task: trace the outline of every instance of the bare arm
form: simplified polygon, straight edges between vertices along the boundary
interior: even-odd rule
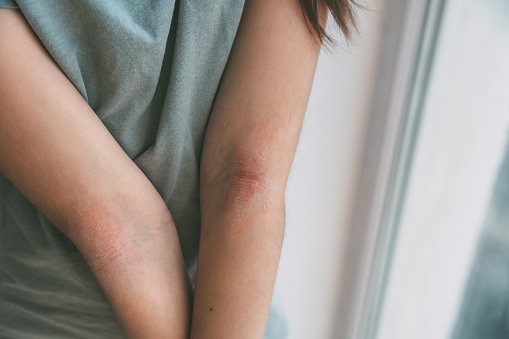
[[[284,192],[297,143],[317,61],[320,45],[311,35],[302,16],[298,0],[247,0],[236,39],[215,103],[207,131],[201,165],[202,229],[192,324],[191,338],[262,338],[268,314],[279,258],[284,230]],[[321,8],[322,19],[326,19],[326,12]]]
[[[20,190],[30,200],[75,243],[94,273],[127,336],[131,338],[186,338],[189,334],[191,301],[191,289],[173,222],[164,202],[146,177],[123,151],[85,101],[45,51],[18,11],[2,9],[0,13],[0,169]]]

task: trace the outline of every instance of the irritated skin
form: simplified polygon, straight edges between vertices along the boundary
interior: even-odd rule
[[[320,45],[307,29],[297,0],[247,0],[236,39],[213,109],[206,136],[201,165],[201,187],[202,229],[193,312],[191,338],[262,338],[267,320],[284,231],[284,191],[297,143],[319,53]],[[322,19],[326,17],[322,7]]]
[[[150,182],[124,152],[76,90],[47,54],[17,10],[0,10],[0,170],[52,221],[75,243],[92,269],[128,338],[263,338],[284,232],[284,192],[299,134],[320,48],[319,42],[311,35],[302,16],[298,0],[247,0],[238,32],[213,109],[206,135],[200,171],[201,185],[202,227],[196,287],[193,303],[190,285],[170,212]]]
[[[146,177],[122,150],[95,114],[45,51],[17,10],[0,9],[0,169],[20,190],[30,200],[74,242],[92,269],[127,337],[132,338],[189,338],[191,311],[191,288],[172,218],[160,196]]]

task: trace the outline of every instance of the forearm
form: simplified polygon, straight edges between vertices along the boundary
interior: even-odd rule
[[[284,206],[281,194],[276,198],[275,193],[246,178],[236,183],[226,183],[221,187],[202,190],[202,231],[193,315],[192,338],[262,338],[267,320],[280,254],[284,228]]]
[[[94,273],[125,332],[128,337],[173,338],[184,338],[188,332],[191,300],[189,283],[173,222],[164,202],[150,182],[119,146],[89,106],[41,46],[20,14],[14,10],[0,10],[0,170],[59,228],[75,243]]]
[[[100,211],[100,215],[92,219],[84,218],[80,225],[84,230],[80,236],[71,238],[76,245],[91,268],[114,312],[127,338],[188,338],[189,333],[192,298],[191,286],[182,256],[177,234],[169,212],[166,217],[157,213],[150,215],[151,207],[145,205],[147,214],[134,212],[129,208],[119,208],[123,203],[116,204],[113,199],[111,209],[92,208],[92,211]],[[138,206],[142,206],[150,200],[142,201],[132,196],[126,197]],[[139,190],[132,193],[140,193]],[[102,197],[97,201],[103,201]]]
[[[170,217],[164,221],[151,218],[129,215],[129,211],[123,211],[128,217],[118,218],[106,217],[97,230],[97,238],[91,241],[79,240],[85,244],[78,247],[91,268],[103,290],[127,338],[188,338],[189,334],[192,297],[191,286],[183,260],[176,232]]]

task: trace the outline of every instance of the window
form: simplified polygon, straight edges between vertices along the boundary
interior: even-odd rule
[[[381,59],[379,92],[375,100],[366,169],[352,241],[351,261],[346,269],[350,274],[343,293],[342,315],[351,312],[348,328],[338,330],[341,338],[413,339],[508,338],[509,331],[509,2],[501,0],[445,0],[410,2],[392,0],[389,12],[394,18],[388,30],[385,56]]]

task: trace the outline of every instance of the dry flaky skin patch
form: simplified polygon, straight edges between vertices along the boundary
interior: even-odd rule
[[[76,245],[93,271],[97,273],[105,273],[111,269],[127,275],[138,274],[142,271],[144,258],[139,254],[149,251],[147,245],[155,240],[160,242],[176,236],[173,221],[169,212],[165,208],[158,212],[149,212],[149,208],[141,207],[137,197],[115,195],[115,197],[101,204],[97,203],[92,204],[92,209],[89,203],[77,202],[74,207],[74,214],[70,219],[81,222],[71,225],[66,225],[65,232]]]
[[[214,206],[226,219],[229,224],[242,229],[243,225],[242,218],[248,216],[272,213],[276,208],[279,212],[284,200],[285,174],[278,166],[281,162],[278,158],[285,155],[278,150],[278,137],[271,132],[269,126],[260,126],[257,128],[253,128],[244,136],[242,145],[233,149],[219,148],[215,162],[221,164],[221,170],[214,173],[205,173],[202,177],[202,193],[215,196]]]
[[[129,273],[134,264],[139,263],[140,258],[136,255],[136,251],[129,250],[133,247],[133,239],[129,233],[132,233],[131,227],[125,219],[125,217],[120,217],[115,213],[106,210],[102,211],[95,210],[91,211],[83,209],[78,213],[82,214],[82,220],[87,220],[86,225],[76,225],[70,236],[80,251],[91,268],[95,272],[104,272],[109,270],[113,267],[119,268],[123,268],[124,273]]]

